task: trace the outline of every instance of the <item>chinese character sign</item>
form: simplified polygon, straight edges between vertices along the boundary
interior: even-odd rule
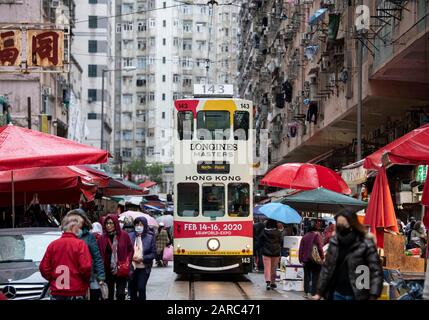
[[[63,66],[64,52],[64,35],[63,31],[53,30],[27,30],[27,66],[52,67],[59,67]]]
[[[21,30],[0,30],[0,66],[17,66],[21,64]]]

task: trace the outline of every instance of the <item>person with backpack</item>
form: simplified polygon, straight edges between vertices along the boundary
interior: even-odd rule
[[[156,235],[156,245],[157,253],[156,257],[157,265],[160,267],[164,267],[166,266],[163,260],[163,256],[164,248],[170,244],[171,242],[170,238],[168,233],[164,227],[164,223],[160,222],[159,225],[158,231]]]
[[[323,247],[322,243],[322,239],[320,235],[317,231],[316,223],[313,220],[308,227],[308,231],[301,240],[299,248],[299,262],[303,265],[304,271],[304,298],[310,298],[315,295],[316,295],[319,276],[321,269],[321,265],[323,261],[324,257]]]
[[[79,238],[84,241],[87,245],[90,251],[93,263],[93,271],[91,276],[90,289],[90,299],[95,301],[100,300],[102,296],[101,293],[100,286],[104,285],[105,278],[105,274],[103,261],[98,247],[97,241],[93,233],[89,232],[92,228],[91,222],[83,209],[74,209],[67,213],[66,217],[77,216],[83,219],[79,227],[80,227],[82,231]]]

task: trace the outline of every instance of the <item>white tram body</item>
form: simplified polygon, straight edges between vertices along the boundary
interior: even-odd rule
[[[229,97],[207,96],[197,98],[195,95],[193,99],[175,100],[174,172],[174,272],[179,273],[247,273],[251,271],[253,250],[253,115],[253,106],[251,101]]]

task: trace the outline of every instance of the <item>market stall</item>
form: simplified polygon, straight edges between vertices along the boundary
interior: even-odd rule
[[[398,226],[386,173],[386,168],[395,165],[425,165],[429,164],[429,124],[412,131],[382,148],[365,158],[364,165],[364,169],[377,171],[377,175],[375,183],[370,199],[364,222],[377,237],[377,245],[381,250],[384,260],[385,273],[389,279],[393,271],[400,271],[402,282],[411,281],[417,287],[421,284],[417,283],[424,278],[426,259],[419,256],[424,256],[425,252],[421,252],[406,250],[404,237],[398,234]],[[423,217],[427,230],[429,227],[429,184],[427,180],[426,181],[421,202],[425,210]],[[411,278],[406,275],[412,273]]]

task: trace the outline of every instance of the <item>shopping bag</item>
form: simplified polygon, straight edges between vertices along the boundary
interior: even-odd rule
[[[314,243],[313,245],[311,255],[310,260],[311,258],[311,261],[317,264],[322,265],[323,263],[323,261],[321,257],[320,256],[318,248]]]
[[[100,288],[102,300],[107,300],[108,298],[109,292],[107,284],[103,282],[104,283],[100,283]]]
[[[173,261],[173,246],[171,245],[167,246],[166,246],[163,251],[163,261]]]

